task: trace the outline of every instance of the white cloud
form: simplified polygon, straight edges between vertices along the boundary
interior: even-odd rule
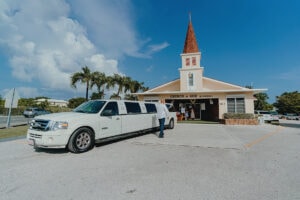
[[[103,50],[108,57],[120,57],[124,55],[135,56],[143,56],[139,53],[138,53],[140,46],[135,30],[133,23],[134,16],[133,15],[133,9],[130,0],[100,0],[102,1],[94,0],[85,1],[79,0],[73,0],[69,1],[73,12],[75,13],[79,21],[86,25],[87,29],[89,33],[89,37],[93,40],[99,49]]]
[[[11,53],[10,62],[13,76],[20,80],[30,82],[35,82],[45,87],[66,90],[73,90],[70,86],[70,77],[72,73],[80,71],[83,66],[86,65],[95,70],[99,70],[108,74],[119,73],[116,60],[108,59],[101,55],[95,46],[89,39],[85,27],[80,24],[76,20],[69,17],[70,11],[70,7],[65,1],[57,0],[29,0],[25,1],[7,0],[0,3],[0,30],[0,45],[6,46]],[[27,94],[38,94],[35,90],[34,92],[27,92]]]
[[[117,68],[118,62],[116,60],[110,59],[110,60],[105,58],[105,56],[101,54],[96,54],[86,59],[85,61],[91,65],[89,66],[94,66],[93,70],[96,71],[105,71],[106,75],[111,75],[117,72]],[[110,66],[108,69],[107,66]]]
[[[15,78],[28,83],[34,83],[39,87],[47,87],[51,91],[55,89],[71,93],[74,89],[70,87],[70,77],[72,73],[80,71],[86,65],[93,71],[97,70],[105,73],[109,75],[116,73],[123,74],[119,71],[117,60],[125,56],[148,58],[153,54],[169,46],[167,42],[156,45],[149,45],[151,39],[140,40],[134,26],[134,8],[129,0],[91,0],[87,1],[77,0],[0,0],[0,46],[6,48],[9,55],[9,61],[12,73]],[[140,52],[143,47],[148,50],[144,53]],[[84,87],[78,87],[77,90],[84,91]]]
[[[158,45],[149,45],[151,38],[141,38],[136,31],[135,22],[136,16],[134,16],[134,8],[130,0],[91,0],[87,1],[77,0],[69,0],[72,10],[77,16],[79,21],[85,24],[87,28],[90,37],[98,48],[104,51],[106,56],[111,57],[118,57],[128,56],[142,58],[149,58],[153,54],[170,45],[166,42]],[[146,52],[142,51],[143,47],[148,50]]]
[[[32,97],[40,96],[38,91],[37,88],[23,87],[20,87],[16,88],[16,90],[18,93],[21,99],[22,98],[34,98]]]
[[[170,44],[166,42],[164,42],[160,44],[150,45],[149,44],[149,49],[147,53],[148,55],[152,55],[153,53],[158,52],[168,47]]]

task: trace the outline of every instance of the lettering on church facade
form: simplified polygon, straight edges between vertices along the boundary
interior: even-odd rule
[[[189,95],[170,95],[169,98],[172,99],[192,99],[190,98],[194,99],[192,98],[203,99],[208,99],[217,98],[212,95],[203,95],[191,94]]]

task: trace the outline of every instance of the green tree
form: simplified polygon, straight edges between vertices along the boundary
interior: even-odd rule
[[[134,95],[130,94],[126,94],[124,97],[125,100],[136,100],[136,97]]]
[[[20,98],[18,102],[18,105],[21,106],[28,107],[32,106],[36,106],[36,103],[34,98]]]
[[[94,86],[98,87],[97,88],[98,93],[93,93],[91,97],[91,99],[99,99],[104,98],[104,87],[107,82],[107,78],[104,73],[100,72],[94,72],[91,80],[91,89]]]
[[[110,97],[110,99],[121,99],[121,98],[117,93],[113,93]]]
[[[81,104],[86,101],[86,99],[81,97],[77,98],[75,98],[69,99],[69,102],[68,107],[71,108],[75,108]]]
[[[258,100],[254,101],[254,109],[257,110],[272,110],[273,108],[273,106],[266,101],[269,99],[269,98],[267,94],[265,93],[257,93],[259,94],[255,94],[254,97]]]
[[[126,78],[118,74],[114,74],[112,78],[114,83],[115,83],[115,86],[116,84],[118,88],[117,91],[116,95],[119,96],[120,96],[120,94],[123,90],[126,84],[125,83],[126,80],[124,79]]]
[[[134,81],[133,81],[131,77],[129,77],[125,76],[124,78],[123,76],[123,91],[125,94],[128,90],[129,91],[131,92],[131,88]]]
[[[112,76],[108,76],[107,75],[106,80],[105,88],[108,90],[111,88],[113,88],[115,84],[113,79]]]
[[[297,91],[293,91],[295,92],[285,92],[279,96],[276,97],[277,99],[275,103],[273,104],[277,109],[278,107],[278,112],[283,114],[286,113],[300,113],[300,93]]]
[[[46,100],[40,103],[39,106],[39,107],[43,109],[47,109],[48,108],[50,104],[47,99]]]
[[[51,99],[49,97],[41,96],[33,98],[36,100],[41,99]]]
[[[4,107],[5,100],[3,99],[2,98],[0,94],[0,107]]]
[[[109,98],[120,98],[120,94],[123,93],[127,93],[128,91],[131,93],[135,93],[139,91],[145,91],[149,89],[148,87],[144,87],[144,83],[143,82],[139,82],[135,80],[134,81],[131,77],[118,75],[119,74],[115,74],[112,76],[107,77],[107,79],[106,88],[108,89],[112,87],[117,87],[117,93],[115,93]],[[125,99],[135,99],[135,97],[129,94],[125,94]]]
[[[136,93],[140,91],[144,91],[142,92],[149,90],[149,88],[144,86],[144,82],[140,82],[133,80],[135,81],[132,81],[130,88],[130,92],[132,93]]]
[[[116,98],[120,99],[120,94],[123,90],[126,84],[125,83],[125,78],[122,76],[118,74],[115,74],[112,76],[107,77],[106,82],[106,89],[108,89],[112,88],[117,87],[117,93],[115,93],[109,98]]]
[[[139,91],[144,91],[148,90],[148,87],[144,87],[143,82],[139,82],[127,76],[122,76],[118,74],[115,74],[111,76],[105,76],[105,74],[100,72],[93,72],[91,76],[90,88],[96,86],[97,88],[98,93],[93,93],[91,97],[91,99],[96,99],[103,98],[105,94],[104,95],[104,91],[105,87],[108,90],[112,88],[117,88],[117,92],[113,94],[112,94],[110,98],[119,99],[121,99],[120,94],[123,93],[127,93],[128,91],[131,93],[135,93]],[[131,95],[130,97],[130,94],[126,94],[125,99],[136,99]]]
[[[74,88],[76,88],[76,83],[78,82],[85,83],[86,85],[86,102],[88,99],[88,93],[91,86],[91,82],[93,78],[94,75],[87,66],[86,66],[82,68],[82,72],[77,72],[73,74],[72,73],[71,80],[71,86]]]
[[[140,91],[145,91],[149,89],[143,86],[144,84],[143,82],[139,82],[135,80],[129,79],[130,80],[126,83],[128,84],[127,88],[129,89],[130,93],[136,93]],[[124,98],[128,100],[136,100],[136,96],[135,96],[131,94],[126,94]]]
[[[101,92],[93,92],[90,98],[90,99],[94,100],[95,99],[103,99],[104,94],[101,90]]]

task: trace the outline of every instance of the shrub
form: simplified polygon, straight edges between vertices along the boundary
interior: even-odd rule
[[[254,119],[255,117],[255,115],[251,113],[224,113],[224,119]]]

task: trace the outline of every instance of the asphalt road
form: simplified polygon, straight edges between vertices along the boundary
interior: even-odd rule
[[[25,118],[24,116],[20,115],[16,116],[11,116],[10,122],[10,126],[13,126],[26,124],[32,119],[30,118]],[[8,116],[6,116],[0,115],[0,128],[5,128],[7,125],[7,120]]]
[[[104,145],[99,145],[90,151],[82,154],[73,154],[63,150],[40,150],[36,151],[26,144],[25,139],[0,142],[0,195],[3,200],[65,199],[70,200],[85,199],[124,200],[128,199],[159,200],[206,200],[211,199],[234,200],[251,200],[255,199],[274,200],[300,200],[300,153],[300,121],[281,121],[282,126],[263,125],[255,126],[196,125],[179,124],[172,130],[166,130],[164,139],[158,139],[155,134],[150,134]]]

